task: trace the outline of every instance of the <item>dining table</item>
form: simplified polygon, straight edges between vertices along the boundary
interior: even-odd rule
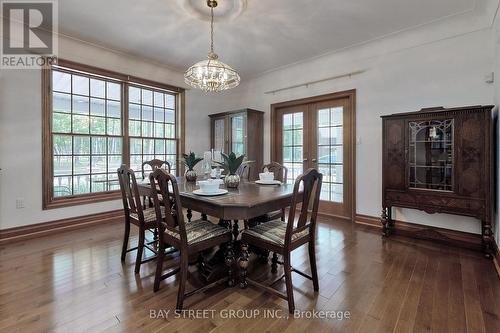
[[[213,280],[218,274],[220,263],[224,261],[223,251],[238,251],[236,244],[240,233],[238,221],[250,221],[269,212],[283,209],[290,206],[293,194],[293,184],[264,185],[252,181],[242,180],[237,188],[226,188],[224,184],[220,187],[228,190],[226,194],[210,196],[199,195],[192,192],[200,188],[195,181],[188,181],[183,177],[177,177],[176,179],[183,208],[187,210],[188,223],[192,218],[192,212],[200,212],[202,220],[208,220],[208,216],[213,217],[219,220],[219,225],[232,229],[233,240],[227,247],[216,252],[211,259],[203,262],[201,266],[203,275],[207,281]],[[150,196],[152,189],[148,179],[138,183],[139,192],[141,196]]]

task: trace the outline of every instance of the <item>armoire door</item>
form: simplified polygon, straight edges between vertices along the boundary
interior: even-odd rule
[[[213,118],[211,126],[213,132],[211,145],[214,150],[223,152],[227,153],[228,149],[227,124],[227,117],[219,117],[217,118]]]
[[[246,130],[247,126],[246,125],[246,115],[243,113],[237,114],[229,116],[230,132],[229,152],[233,152],[237,155],[241,155],[243,154],[247,155],[246,142],[246,136],[247,138]]]
[[[323,174],[323,183],[320,198],[320,213],[346,218],[352,218],[354,186],[354,149],[353,144],[354,110],[353,99],[349,96],[333,97],[329,99],[322,99],[318,102],[308,101],[303,104],[286,105],[273,108],[273,127],[274,131],[273,146],[273,159],[281,163],[288,168],[287,183],[292,184],[299,175],[309,168],[315,168]]]

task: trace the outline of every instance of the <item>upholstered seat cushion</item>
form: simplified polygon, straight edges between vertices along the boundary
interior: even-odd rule
[[[230,235],[230,231],[228,229],[215,224],[208,221],[200,220],[197,220],[185,223],[188,242],[188,244],[192,244],[210,239],[219,236],[226,234]],[[180,233],[169,230],[165,230],[165,232],[174,237],[180,239]]]
[[[246,234],[253,237],[259,238],[270,243],[273,243],[280,246],[284,246],[287,223],[283,222],[279,220],[276,220],[264,223],[243,231],[243,236]],[[292,242],[297,240],[303,237],[306,237],[309,233],[309,228],[300,232],[292,234]]]
[[[154,208],[146,208],[148,209],[144,209],[143,212],[145,223],[151,222],[155,222],[156,220],[156,213]],[[130,217],[134,219],[139,221],[139,218],[137,213],[130,213]],[[164,209],[161,209],[162,215],[164,214]]]

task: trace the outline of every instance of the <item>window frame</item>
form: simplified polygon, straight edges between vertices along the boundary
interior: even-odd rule
[[[56,65],[43,67],[41,72],[42,78],[42,205],[44,210],[120,199],[120,190],[80,194],[61,197],[54,197],[53,184],[53,159],[52,106],[52,70],[65,70],[78,75],[78,71],[85,76],[106,79],[120,83],[121,87],[121,100],[122,152],[123,163],[130,166],[130,139],[128,131],[128,106],[129,102],[128,93],[129,86],[137,86],[155,90],[162,90],[175,94],[175,116],[176,122],[175,126],[177,146],[176,151],[177,155],[175,168],[178,174],[182,174],[183,167],[178,158],[184,150],[185,140],[185,90],[181,88],[108,70],[78,63],[58,58]],[[74,135],[72,132],[67,135]]]

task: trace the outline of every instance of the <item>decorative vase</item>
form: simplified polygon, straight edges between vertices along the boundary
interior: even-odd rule
[[[196,181],[197,177],[197,175],[195,171],[193,170],[187,170],[185,173],[186,182],[187,181],[193,182]]]
[[[234,174],[230,174],[225,177],[224,182],[227,188],[236,188],[238,187],[240,182],[240,178],[238,175]]]

